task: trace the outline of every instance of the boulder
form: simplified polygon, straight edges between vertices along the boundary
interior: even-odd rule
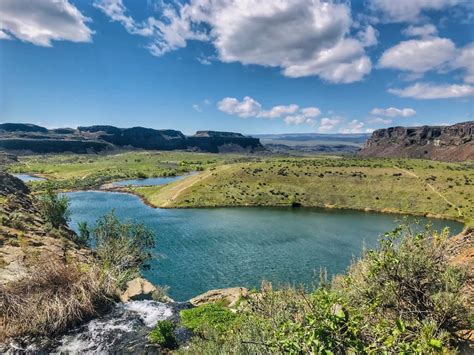
[[[125,302],[137,300],[153,300],[153,294],[156,290],[156,287],[147,280],[143,278],[135,278],[127,283],[127,288],[125,292],[120,296],[121,301]]]
[[[194,306],[199,306],[205,304],[219,302],[224,302],[224,304],[230,308],[235,307],[241,297],[246,298],[249,294],[249,290],[246,288],[240,287],[231,288],[219,289],[211,290],[204,293],[189,300],[190,303]]]

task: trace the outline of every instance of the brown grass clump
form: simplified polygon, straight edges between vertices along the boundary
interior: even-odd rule
[[[94,266],[89,266],[85,269],[76,264],[66,264],[58,260],[50,260],[46,262],[39,262],[25,278],[0,287],[0,317],[2,332],[4,338],[26,335],[52,335],[60,333],[71,327],[99,314],[111,305],[115,297],[115,289],[113,280]]]

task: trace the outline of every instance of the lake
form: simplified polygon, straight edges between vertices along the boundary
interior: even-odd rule
[[[138,179],[122,180],[114,182],[111,185],[115,187],[132,186],[154,186],[167,184],[184,178],[194,174],[197,172],[193,172],[191,173],[182,175],[163,177],[157,177]]]
[[[156,248],[151,270],[147,270],[143,275],[153,283],[170,286],[170,296],[178,301],[183,301],[211,289],[237,286],[258,287],[262,280],[268,280],[276,285],[287,284],[297,285],[302,283],[309,284],[317,280],[320,268],[325,268],[330,275],[344,272],[354,256],[359,256],[364,247],[375,247],[380,235],[396,227],[402,216],[377,213],[309,208],[226,208],[204,209],[155,209],[145,205],[138,197],[128,194],[104,192],[87,191],[69,193],[72,216],[71,226],[76,229],[78,221],[86,221],[92,224],[100,216],[115,209],[118,218],[142,221],[156,233]],[[432,222],[436,230],[448,225],[454,235],[462,230],[463,224],[453,221],[420,218],[423,223]]]

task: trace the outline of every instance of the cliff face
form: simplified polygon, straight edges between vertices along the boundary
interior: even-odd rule
[[[79,153],[98,152],[113,149],[117,147],[129,147],[153,150],[166,150],[185,149],[209,152],[232,151],[250,151],[263,149],[259,139],[244,136],[240,133],[208,131],[199,131],[193,136],[186,136],[178,130],[157,130],[143,127],[123,128],[101,125],[86,127],[80,127],[76,130],[68,128],[50,130],[40,127],[27,124],[2,124],[0,128],[0,148],[9,151],[28,151],[38,153],[55,153],[68,152]]]
[[[359,154],[365,157],[392,157],[429,159],[445,161],[461,161],[474,159],[474,121],[471,121],[448,126],[395,127],[381,129],[374,131],[371,138],[367,140],[366,144]]]

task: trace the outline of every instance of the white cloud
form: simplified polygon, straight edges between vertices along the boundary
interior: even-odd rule
[[[381,124],[387,125],[392,123],[392,121],[391,119],[376,117],[367,120],[368,123]]]
[[[306,124],[313,125],[317,122],[313,119],[321,113],[320,109],[316,107],[306,107],[300,109],[297,104],[283,105],[277,105],[268,110],[263,110],[262,106],[259,102],[248,96],[246,96],[241,102],[237,98],[227,97],[218,102],[217,106],[219,110],[228,114],[235,115],[244,118],[256,117],[257,118],[268,118],[272,119],[285,117],[282,120],[289,125],[299,125],[304,123]]]
[[[400,109],[394,107],[390,107],[385,109],[380,108],[376,108],[372,109],[370,113],[373,115],[379,115],[389,117],[410,117],[416,115],[416,111],[414,109],[410,108],[406,108]]]
[[[241,102],[237,99],[228,97],[218,102],[218,109],[226,113],[239,116],[239,117],[244,118],[256,117],[260,113],[261,109],[261,104],[256,101],[252,98],[247,95]]]
[[[291,116],[287,116],[284,118],[284,122],[289,125],[300,125],[305,123],[306,124],[313,125],[317,122],[315,120],[311,118],[307,118],[306,116],[302,115],[293,115]]]
[[[370,0],[369,7],[378,14],[383,22],[418,22],[424,11],[442,10],[449,7],[468,2],[467,0]]]
[[[334,129],[334,127],[338,125],[341,121],[341,119],[336,117],[331,118],[325,117],[326,118],[322,118],[320,122],[320,126],[318,127],[317,131],[321,133],[326,133]]]
[[[1,30],[0,31],[0,39],[11,39],[11,36],[10,36],[5,32]]]
[[[470,43],[463,48],[459,50],[458,57],[454,60],[453,65],[454,68],[460,68],[465,69],[464,83],[465,82],[470,84],[474,84],[474,43]]]
[[[340,133],[348,134],[361,133],[365,132],[369,133],[369,129],[364,128],[365,124],[362,122],[356,119],[355,119],[350,122],[344,127],[340,129]]]
[[[442,38],[429,38],[425,39],[404,41],[395,46],[390,48],[384,52],[379,62],[379,66],[383,68],[389,68],[413,72],[414,73],[423,73],[430,70],[439,69],[448,62],[456,57],[456,49],[454,44],[450,39]]]
[[[321,113],[320,109],[316,107],[307,107],[300,110],[305,117],[312,118],[319,116]]]
[[[258,117],[271,118],[276,118],[281,117],[288,114],[292,114],[296,112],[299,108],[299,106],[295,104],[290,104],[292,105],[280,105],[272,107],[271,110],[267,111],[263,111],[258,114]]]
[[[333,83],[348,83],[360,80],[371,71],[371,62],[361,42],[349,37],[352,20],[349,4],[318,0],[286,0],[272,1],[250,0],[193,0],[185,4],[176,3],[170,4],[161,3],[162,12],[161,20],[151,17],[139,25],[128,16],[121,0],[97,0],[96,6],[106,13],[112,20],[120,22],[130,33],[148,36],[151,42],[148,47],[152,54],[159,56],[178,48],[185,47],[188,40],[211,41],[215,47],[218,59],[224,62],[236,62],[282,68],[283,74],[291,77],[316,76]],[[364,41],[366,45],[374,42],[375,30],[367,28]]]
[[[368,25],[365,29],[365,30],[358,33],[358,37],[364,47],[375,46],[378,42],[377,37],[378,33],[376,29],[370,25]]]
[[[423,83],[417,83],[413,85],[402,89],[389,89],[388,92],[401,97],[408,97],[418,99],[439,99],[456,98],[472,96],[474,95],[474,86],[468,85],[458,85],[454,84],[450,85],[431,84]]]
[[[192,106],[194,110],[198,112],[202,112],[202,109],[200,105],[198,104],[193,104]]]
[[[425,24],[427,25],[419,26],[415,26],[411,25],[401,32],[405,35],[411,37],[426,37],[428,36],[437,35],[437,29],[434,25],[430,24]]]
[[[42,46],[52,47],[51,42],[60,40],[76,42],[91,42],[93,31],[85,24],[91,20],[84,16],[74,5],[70,4],[68,0],[44,0],[40,1],[18,0],[0,0],[0,39],[8,39],[13,36],[20,40]]]

